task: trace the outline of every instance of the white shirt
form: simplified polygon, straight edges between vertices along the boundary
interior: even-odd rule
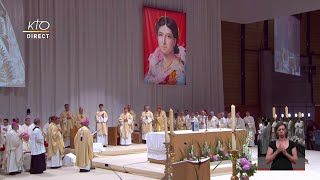
[[[209,120],[208,121],[208,129],[212,129],[217,128],[218,122],[218,120],[215,116],[213,117]]]
[[[253,117],[251,116],[248,116],[244,117],[244,122],[248,124],[249,128],[252,128],[255,135],[256,131],[255,124],[255,122]]]
[[[6,135],[9,131],[8,132],[9,126],[10,125],[4,126],[2,124],[1,128],[1,132],[4,137],[6,137]]]
[[[44,144],[44,138],[40,128],[35,128],[31,133],[30,139],[31,143],[31,155],[38,155],[46,152]]]
[[[224,118],[218,119],[218,125],[220,125],[219,129],[220,128],[227,128],[227,123],[225,118],[223,117]]]
[[[29,126],[28,131],[29,136],[30,135],[35,127],[35,124],[33,123]]]

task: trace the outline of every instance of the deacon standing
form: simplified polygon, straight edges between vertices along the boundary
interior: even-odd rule
[[[44,137],[42,132],[40,128],[41,124],[41,123],[40,119],[35,119],[34,121],[35,127],[31,133],[31,157],[30,174],[39,174],[44,173],[42,172],[46,170],[46,159],[45,154],[46,150],[44,144]],[[52,144],[55,141],[51,141]],[[62,142],[62,138],[61,136],[61,140]],[[59,123],[60,122],[56,123],[59,124]]]
[[[96,116],[95,117],[97,125],[97,142],[102,144],[105,148],[108,144],[108,131],[107,127],[108,115],[104,109],[102,108],[104,108],[103,104],[99,104],[99,111],[96,112]]]
[[[247,137],[249,137],[249,134],[251,131],[252,135],[252,139],[249,145],[250,146],[254,146],[255,144],[254,142],[255,138],[256,130],[254,118],[252,117],[248,111],[246,113],[246,117],[244,117],[244,120],[246,128],[247,133]]]
[[[70,146],[70,128],[71,130],[74,126],[74,121],[75,117],[72,112],[71,112],[69,108],[69,104],[65,104],[64,106],[65,110],[60,114],[60,126],[63,131],[64,144],[66,148]]]
[[[158,106],[157,111],[155,114],[155,132],[165,131],[164,130],[164,125],[165,119],[167,119],[165,111],[162,110],[160,106],[159,108]]]
[[[88,127],[89,123],[89,121],[88,120],[84,120],[82,123],[83,125],[78,131],[75,136],[74,143],[75,145],[76,161],[75,165],[79,167],[80,168],[80,172],[90,172],[91,162],[93,158],[93,138],[91,132]]]
[[[132,116],[133,118],[133,122],[131,126],[133,132],[135,129],[135,125],[137,124],[138,125],[137,121],[136,120],[136,115],[134,111],[132,110],[131,105],[127,105],[128,111]],[[138,129],[140,128],[138,127],[137,127]]]
[[[79,113],[77,113],[74,124],[75,129],[76,128],[80,128],[82,125],[82,123],[83,121],[88,119],[88,116],[84,114],[84,111],[82,107],[79,107]]]
[[[62,133],[63,132],[61,128],[59,127],[60,121],[61,120],[57,117],[53,117],[53,122],[50,123],[48,130],[48,152],[47,156],[48,162],[48,167],[53,168],[60,168],[62,165],[62,157],[64,153],[64,143]]]
[[[21,139],[22,137],[21,133],[18,132],[19,126],[16,122],[13,122],[11,127],[13,128],[7,133],[6,140],[6,144],[5,144],[7,156],[7,164],[6,162],[7,167],[6,170],[9,175],[13,175],[21,173],[23,164],[23,148],[22,144],[23,144]]]
[[[132,144],[131,141],[131,136],[132,132],[133,132],[131,128],[131,124],[133,123],[133,119],[132,115],[128,112],[128,108],[126,106],[124,109],[124,113],[121,114],[119,118],[120,126],[120,144],[123,145],[128,145]]]
[[[146,142],[146,134],[150,132],[153,132],[152,124],[153,118],[154,120],[153,114],[150,110],[149,112],[149,107],[150,106],[146,105],[144,106],[144,110],[141,115],[142,134],[142,139],[145,144]]]

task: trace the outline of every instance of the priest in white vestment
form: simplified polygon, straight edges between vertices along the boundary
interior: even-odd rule
[[[44,138],[43,133],[40,128],[41,124],[41,120],[36,118],[34,121],[35,127],[31,133],[31,157],[30,174],[39,174],[44,173],[42,172],[46,170],[46,159],[45,154],[46,150],[44,144]]]
[[[211,111],[208,116],[208,129],[213,129],[217,128],[218,122],[218,121],[217,117],[214,116],[214,112],[212,111]]]
[[[236,112],[236,129],[245,129],[245,124],[243,119],[241,118],[240,113],[239,111],[237,114]]]
[[[232,121],[231,114],[230,111],[227,115],[227,119],[226,120],[227,124],[227,128],[232,128]]]
[[[62,132],[64,131],[59,127],[60,121],[61,120],[57,117],[53,117],[52,121],[49,126],[48,131],[48,148],[47,157],[48,161],[47,162],[47,166],[51,168],[60,168],[62,165],[62,158],[64,154],[64,144]]]
[[[132,115],[128,112],[128,108],[126,107],[125,106],[124,111],[120,116],[119,118],[120,126],[120,145],[126,145],[124,146],[131,145],[132,143],[131,136],[132,132],[131,125],[133,123],[133,119]]]
[[[80,168],[80,172],[89,172],[91,168],[91,162],[93,158],[93,138],[91,132],[88,127],[89,123],[89,121],[88,120],[84,120],[82,123],[83,125],[77,132],[74,139],[75,149],[76,157],[76,161],[75,165],[79,167]]]
[[[95,121],[96,119],[97,131],[97,143],[101,143],[105,148],[108,144],[108,130],[107,125],[108,119],[108,115],[106,111],[104,111],[104,107],[103,104],[99,104],[99,111],[96,112]]]
[[[50,116],[47,123],[43,126],[42,131],[43,129],[43,135],[45,139],[46,143],[48,141],[47,138],[48,131],[49,125],[52,121],[53,116]]]
[[[146,134],[150,132],[153,132],[152,122],[154,118],[153,115],[153,113],[149,110],[149,106],[147,105],[145,105],[144,108],[145,112],[144,110],[141,114],[141,116],[140,120],[141,118],[142,134],[142,139],[144,142],[145,143],[146,138]]]
[[[11,127],[13,128],[7,133],[6,142],[6,146],[5,144],[6,150],[6,172],[10,174],[11,175],[13,175],[21,173],[23,165],[23,149],[22,136],[20,132],[19,134],[18,128],[19,130],[19,125],[15,122],[13,122]]]
[[[21,132],[24,132],[29,134],[30,119],[31,118],[27,117],[25,118],[25,122],[21,127]]]
[[[140,129],[139,122],[137,122],[136,115],[134,111],[132,109],[131,105],[127,105],[128,111],[132,116],[133,118],[133,122],[131,126],[132,130],[132,131],[139,130]]]
[[[252,139],[249,145],[249,146],[253,146],[255,145],[254,140],[255,140],[256,128],[254,118],[252,117],[248,111],[246,113],[246,117],[244,117],[244,121],[246,126],[247,136],[248,137],[250,130],[252,133]]]
[[[28,171],[30,170],[31,158],[31,143],[29,138],[29,134],[27,132],[23,132],[22,134],[23,146],[23,169],[24,171]]]
[[[198,121],[200,125],[200,129],[206,129],[206,124],[207,118],[206,114],[204,110],[202,110],[200,115],[196,118],[198,118]]]
[[[187,119],[186,125],[188,130],[191,130],[192,128],[192,122],[198,122],[198,120],[196,116],[195,117],[195,113],[192,112],[189,119]]]
[[[227,122],[225,118],[223,117],[223,113],[218,113],[218,117],[217,115],[218,121],[218,127],[221,128],[227,128]]]

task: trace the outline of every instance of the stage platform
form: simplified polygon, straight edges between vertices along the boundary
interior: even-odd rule
[[[145,144],[133,144],[129,146],[113,146],[109,145],[103,149],[105,150],[99,153],[95,153],[93,154],[97,157],[104,156],[113,156],[124,155],[142,153],[146,153],[147,151],[147,145]],[[71,153],[75,154],[75,149],[65,148],[65,152],[66,154]]]

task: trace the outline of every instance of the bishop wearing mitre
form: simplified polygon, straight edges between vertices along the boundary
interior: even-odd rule
[[[153,113],[149,110],[149,106],[147,105],[145,105],[144,108],[144,110],[141,115],[142,134],[142,139],[145,144],[146,140],[146,134],[150,132],[153,132],[152,122],[154,118],[153,115]]]
[[[62,157],[64,154],[64,143],[62,133],[63,132],[59,125],[60,124],[60,120],[57,116],[53,117],[48,129],[48,146],[47,157],[48,161],[47,162],[47,166],[51,168],[60,168],[62,165]]]
[[[71,130],[74,126],[74,121],[75,117],[71,111],[69,109],[69,104],[65,104],[64,106],[65,110],[60,114],[60,126],[63,131],[64,144],[66,148],[70,146],[70,128]]]
[[[162,110],[160,106],[159,108],[158,106],[157,111],[155,114],[155,121],[154,119],[155,126],[155,130],[154,128],[155,132],[165,131],[164,130],[164,125],[165,119],[167,119],[165,111]]]
[[[133,116],[127,111],[130,110],[126,107],[124,107],[124,112],[120,115],[119,119],[120,125],[120,144],[123,145],[128,145],[132,144],[131,141],[131,135],[133,131],[132,132],[131,126],[133,122]]]
[[[83,121],[88,119],[88,116],[84,114],[84,111],[82,107],[79,107],[79,111],[76,116],[74,123],[74,127],[76,128],[80,128],[82,125]]]
[[[93,138],[90,129],[88,128],[89,122],[88,120],[84,120],[82,123],[83,125],[78,131],[76,135],[74,140],[76,157],[76,161],[75,165],[79,167],[80,168],[80,172],[89,172],[91,167],[91,162],[93,158]]]
[[[97,125],[97,142],[102,144],[105,148],[108,144],[108,131],[107,127],[108,115],[104,110],[104,106],[103,104],[99,104],[99,111],[96,112],[96,116],[95,117]]]

